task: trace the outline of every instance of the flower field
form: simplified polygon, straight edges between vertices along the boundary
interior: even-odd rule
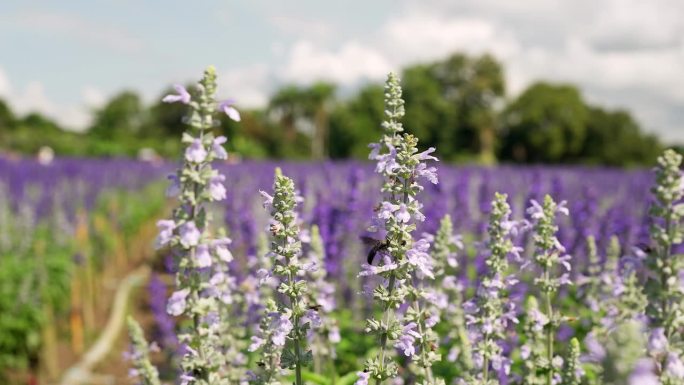
[[[129,307],[130,344],[123,343],[131,374],[114,381],[150,384],[390,384],[684,384],[682,329],[681,240],[682,195],[681,156],[667,151],[656,170],[538,166],[477,167],[442,164],[402,128],[403,104],[398,81],[390,75],[386,89],[385,135],[370,149],[372,162],[228,162],[222,145],[227,139],[211,132],[213,113],[224,113],[236,121],[241,117],[231,103],[214,101],[214,73],[209,69],[196,92],[179,86],[164,101],[188,105],[191,111],[182,162],[153,164],[126,160],[58,159],[47,165],[27,160],[0,159],[0,372],[9,383],[50,383],[71,377],[90,384],[99,370],[112,378],[123,374],[93,364],[87,376],[63,377],[98,342],[103,325],[108,324],[118,282],[140,266],[152,267],[144,289],[132,292]],[[123,334],[112,345],[108,357],[121,356]]]

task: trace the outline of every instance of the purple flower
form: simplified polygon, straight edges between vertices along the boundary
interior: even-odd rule
[[[605,358],[606,354],[605,349],[602,344],[598,342],[593,333],[594,332],[590,332],[586,337],[584,341],[586,348],[588,352],[587,357],[591,362],[601,362]]]
[[[260,190],[259,191],[259,192],[262,196],[264,199],[263,207],[268,210],[270,210],[272,206],[273,202],[273,197],[264,191]]]
[[[168,103],[180,102],[184,104],[188,104],[191,100],[191,96],[188,92],[183,86],[177,84],[173,86],[177,94],[170,94],[165,96],[162,100],[163,102]]]
[[[233,260],[233,255],[227,247],[229,245],[233,242],[230,238],[223,238],[212,241],[212,245],[214,248],[216,255],[223,261],[228,263]]]
[[[239,122],[241,119],[239,111],[232,106],[236,103],[234,99],[228,99],[219,103],[218,109],[223,112],[231,119],[234,121]]]
[[[209,193],[211,197],[214,201],[220,201],[226,199],[226,189],[222,182],[225,181],[225,176],[221,174],[213,176],[210,180],[208,188],[209,189]]]
[[[187,288],[174,292],[169,299],[167,306],[167,312],[171,315],[176,316],[180,316],[185,311],[186,305],[186,299],[190,292],[191,291]]]
[[[421,161],[428,160],[432,160],[437,161],[439,160],[435,157],[428,154],[434,153],[436,149],[433,147],[431,147],[426,150],[420,153],[416,154],[417,159]]]
[[[202,143],[201,140],[196,138],[188,147],[185,152],[185,157],[187,161],[194,163],[200,163],[204,161],[207,156],[207,152]]]
[[[338,327],[333,325],[329,330],[328,337],[328,338],[330,342],[335,344],[340,342],[341,338],[340,331]]]
[[[157,222],[157,226],[159,230],[159,233],[156,242],[156,248],[158,249],[162,247],[168,243],[172,239],[174,230],[176,226],[175,222],[172,220],[161,220]]]
[[[526,360],[530,357],[531,353],[531,349],[529,345],[525,344],[520,349],[521,358],[524,360]]]
[[[430,245],[426,239],[423,238],[413,243],[412,248],[406,252],[406,256],[409,263],[417,268],[420,273],[424,276],[434,279],[434,275],[432,271],[433,266],[433,262],[428,252]]]
[[[652,330],[648,340],[647,349],[650,355],[658,355],[663,353],[667,351],[668,345],[668,340],[665,335],[664,328],[660,327]]]
[[[667,356],[664,369],[666,373],[675,378],[680,379],[684,379],[684,364],[676,353],[670,352]]]
[[[195,257],[196,261],[196,266],[200,268],[204,268],[212,266],[212,261],[208,245],[204,244],[197,245]]]
[[[180,379],[180,385],[188,385],[194,382],[195,382],[196,379],[192,376],[185,372],[181,374]]]
[[[538,220],[544,217],[544,213],[543,208],[535,199],[531,199],[530,202],[531,206],[526,210],[527,214],[529,214],[532,219]]]
[[[529,314],[530,320],[532,325],[532,329],[537,332],[543,331],[545,326],[549,321],[548,317],[543,313],[537,309],[533,309]]]
[[[293,327],[293,325],[289,318],[287,314],[276,314],[271,324],[271,327],[273,331],[272,338],[273,344],[281,347],[285,345],[286,339]]]
[[[215,138],[212,143],[212,150],[214,154],[217,159],[227,159],[228,155],[223,145],[227,140],[228,139],[224,136],[220,136],[216,138]]]
[[[165,194],[168,198],[175,197],[179,195],[181,190],[180,187],[180,183],[177,175],[175,174],[171,174],[167,177],[171,182],[171,183],[167,188]]]
[[[653,367],[654,367],[653,362],[649,359],[644,359],[639,360],[636,364],[635,367],[628,380],[628,385],[659,385],[660,383],[658,377],[654,374]]]
[[[399,209],[399,205],[396,205],[386,201],[385,201],[381,203],[380,209],[377,215],[379,219],[387,221],[391,217],[393,213]]]
[[[180,227],[180,242],[183,247],[188,248],[198,245],[201,236],[200,232],[193,221],[189,221],[184,224]]]
[[[251,339],[251,343],[248,348],[249,353],[250,352],[254,352],[263,346],[266,342],[267,341],[258,336],[252,336]]]
[[[416,176],[424,178],[433,184],[438,184],[437,168],[433,167],[428,167],[425,163],[421,163],[417,165],[415,172]]]
[[[396,149],[389,145],[390,151],[388,154],[380,155],[376,156],[377,162],[376,168],[376,172],[380,173],[384,172],[387,173],[391,173],[399,167],[399,165],[396,160],[397,154]]]
[[[312,328],[317,328],[321,326],[322,322],[320,316],[316,310],[310,309],[305,314],[303,318],[303,323],[309,322]]]
[[[358,377],[357,381],[353,384],[356,385],[368,385],[370,374],[369,372],[361,371],[360,371],[356,373]]]
[[[404,223],[405,223],[409,222],[411,217],[407,207],[404,203],[401,203],[396,216],[398,221]]]
[[[369,155],[368,159],[372,160],[376,160],[379,154],[380,149],[381,145],[380,143],[372,143],[367,146],[372,149]]]
[[[425,325],[427,328],[431,328],[435,326],[438,323],[440,318],[438,314],[431,314],[431,315],[427,317],[425,321]]]
[[[403,327],[402,334],[399,338],[395,344],[395,348],[402,350],[405,356],[410,357],[415,354],[415,348],[414,344],[416,339],[420,338],[420,334],[414,329],[418,326],[415,322],[411,322]]]

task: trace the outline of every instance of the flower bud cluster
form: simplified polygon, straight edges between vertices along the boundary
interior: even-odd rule
[[[129,376],[138,379],[140,385],[161,385],[157,368],[150,363],[149,353],[152,351],[159,351],[157,344],[148,344],[144,336],[143,330],[137,322],[131,316],[127,320],[128,329],[131,341],[131,351],[126,354],[127,358],[133,363],[133,368],[130,369]]]
[[[570,345],[566,356],[564,360],[564,363],[561,375],[561,385],[580,385],[584,374],[584,372],[581,366],[580,357],[580,346],[579,342],[576,338],[570,339]]]

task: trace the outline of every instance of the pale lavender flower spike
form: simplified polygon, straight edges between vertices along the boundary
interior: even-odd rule
[[[173,86],[177,93],[178,94],[170,94],[166,96],[161,100],[166,103],[171,103],[180,102],[184,104],[188,104],[191,100],[191,96],[185,88],[185,87],[177,84]]]
[[[236,101],[233,99],[228,99],[219,103],[218,109],[223,112],[230,118],[238,123],[241,119],[239,111],[233,106]]]

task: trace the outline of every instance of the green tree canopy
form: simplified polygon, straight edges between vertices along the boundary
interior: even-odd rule
[[[369,155],[368,143],[376,141],[381,134],[380,123],[384,118],[383,86],[375,84],[371,84],[362,88],[355,97],[346,102],[341,104],[333,111],[330,121],[330,157],[335,158],[343,158],[354,157],[364,159]]]
[[[99,110],[95,111],[95,115],[93,124],[90,130],[90,134],[99,138],[111,140],[117,138],[125,139],[130,136],[137,136],[140,132],[145,122],[145,117],[146,111],[139,96],[135,92],[129,91],[124,91],[115,96]]]
[[[609,111],[599,107],[589,107],[589,116],[587,124],[587,132],[580,156],[583,162],[595,164],[617,165],[652,164],[663,149],[654,136],[643,134],[639,125],[629,112],[624,110]]]
[[[585,140],[589,115],[588,110],[579,92],[573,85],[558,85],[540,82],[533,84],[507,106],[502,117],[502,143],[500,155],[502,159],[520,162],[548,162],[555,163],[574,160],[581,152]]]

